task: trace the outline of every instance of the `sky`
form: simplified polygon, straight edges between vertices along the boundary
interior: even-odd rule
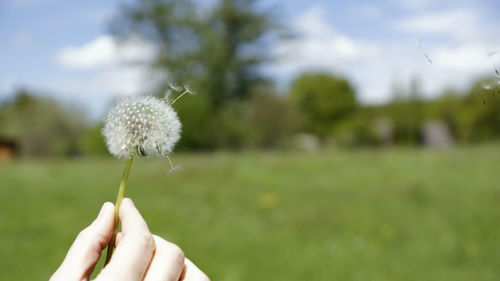
[[[305,71],[325,71],[347,77],[355,88],[362,103],[382,103],[391,99],[395,87],[407,87],[413,81],[418,81],[424,96],[429,98],[437,96],[446,89],[465,90],[480,77],[494,75],[494,66],[500,63],[500,0],[417,0],[337,1],[263,0],[260,5],[273,11],[285,25],[297,35],[293,38],[274,41],[270,49],[277,59],[263,67],[263,73],[273,79],[280,90],[285,91],[293,79]],[[17,89],[23,87],[79,105],[96,118],[101,118],[115,96],[140,94],[146,91],[145,85],[153,85],[157,77],[147,67],[129,62],[154,57],[155,48],[140,40],[132,40],[120,48],[109,34],[110,19],[116,14],[120,5],[134,0],[87,0],[83,1],[47,0],[0,0],[0,100],[10,97]]]

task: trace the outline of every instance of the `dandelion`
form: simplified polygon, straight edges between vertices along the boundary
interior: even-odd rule
[[[162,100],[154,97],[147,96],[136,98],[126,98],[119,100],[113,109],[109,112],[102,132],[106,140],[106,144],[110,153],[119,158],[127,158],[134,154],[139,156],[158,157],[166,157],[172,150],[175,144],[180,139],[180,134],[181,124],[176,113],[171,105]]]
[[[174,146],[180,137],[181,124],[176,113],[168,101],[149,96],[143,96],[134,98],[123,98],[119,100],[109,113],[106,119],[102,134],[104,135],[109,152],[118,158],[127,159],[119,189],[115,206],[115,215],[114,234],[108,246],[105,264],[108,263],[111,257],[118,227],[118,210],[123,199],[130,169],[134,156],[161,158],[167,158],[172,166],[172,171],[176,169],[173,165],[168,155],[172,152]]]

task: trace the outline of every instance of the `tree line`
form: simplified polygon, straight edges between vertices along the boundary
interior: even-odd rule
[[[352,85],[344,78],[325,73],[306,73],[295,79],[287,93],[278,93],[270,87],[256,88],[244,99],[230,102],[218,111],[210,110],[208,98],[202,93],[175,104],[183,124],[182,139],[177,149],[190,151],[228,149],[233,150],[247,149],[294,148],[295,136],[300,133],[306,133],[317,138],[320,144],[352,147],[369,146],[375,147],[387,145],[385,137],[377,130],[377,122],[383,120],[391,127],[391,145],[420,145],[422,141],[422,126],[427,122],[437,120],[445,124],[455,141],[459,143],[474,143],[500,140],[500,98],[497,94],[500,88],[487,90],[482,87],[482,79],[463,92],[447,90],[435,99],[422,99],[417,86],[406,92],[397,92],[391,101],[382,105],[364,105],[359,103]],[[26,90],[21,90],[11,99],[0,103],[0,137],[17,141],[22,154],[28,156],[60,156],[103,155],[107,154],[101,134],[102,123],[90,123],[84,112],[75,107]]]

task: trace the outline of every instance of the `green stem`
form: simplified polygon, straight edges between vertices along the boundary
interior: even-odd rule
[[[181,94],[170,103],[173,104],[184,95],[189,92],[187,91],[185,91]]]
[[[107,247],[107,251],[106,258],[104,266],[108,264],[111,258],[113,252],[116,236],[118,230],[119,220],[119,212],[120,206],[125,194],[126,186],[131,166],[135,154],[130,154],[130,156],[126,163],[122,177],[115,205],[114,222],[114,230],[112,238]]]

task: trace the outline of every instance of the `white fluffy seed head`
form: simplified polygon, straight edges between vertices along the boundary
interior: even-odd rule
[[[143,96],[132,98],[121,98],[111,110],[106,118],[104,127],[102,133],[106,140],[106,144],[110,153],[119,158],[128,158],[132,153],[139,156],[158,157],[165,157],[169,154],[180,137],[181,124],[176,113],[169,103],[164,100],[149,96]]]

